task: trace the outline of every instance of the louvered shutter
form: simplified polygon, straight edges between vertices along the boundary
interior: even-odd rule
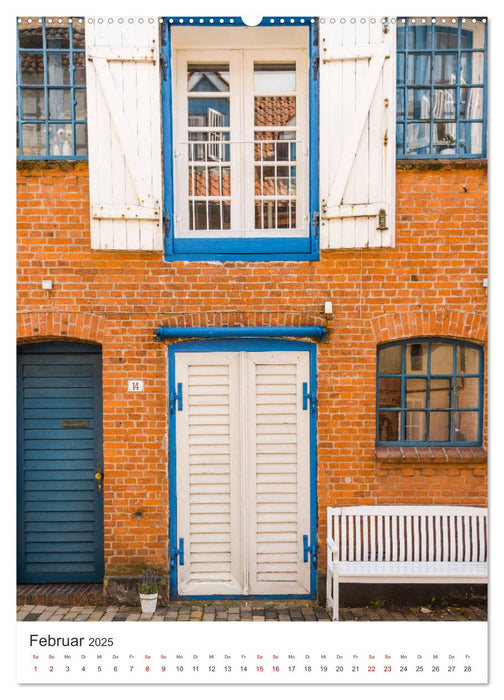
[[[96,249],[137,250],[153,251],[162,249],[161,108],[159,60],[159,24],[156,18],[138,18],[134,20],[102,17],[86,19],[87,97],[91,218],[91,248]]]
[[[309,432],[310,410],[303,410],[302,385],[309,380],[309,353],[284,352],[264,353],[247,353],[247,422],[245,432],[248,443],[247,487],[249,588],[247,592],[252,595],[305,595],[310,593],[310,562],[303,562],[303,534],[310,534],[310,449]]]
[[[241,594],[243,574],[241,558],[240,485],[239,432],[239,358],[238,354],[212,353],[177,353],[176,381],[182,383],[182,410],[176,412],[177,468],[177,538],[184,539],[184,564],[178,566],[178,594],[183,595]]]
[[[321,249],[377,247],[392,246],[394,242],[395,192],[395,23],[383,22],[381,17],[369,18],[331,18],[320,24],[320,149]]]

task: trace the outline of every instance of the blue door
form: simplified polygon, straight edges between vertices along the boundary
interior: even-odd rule
[[[93,345],[65,342],[49,342],[18,347],[18,583],[73,582],[99,582],[104,578],[102,485],[103,481],[101,348]]]

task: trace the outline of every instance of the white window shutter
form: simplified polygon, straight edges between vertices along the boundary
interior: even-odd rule
[[[159,60],[159,24],[157,18],[144,18],[120,22],[118,18],[86,18],[87,96],[91,221],[91,248],[99,249],[159,251],[163,249],[163,233],[160,75]]]
[[[395,201],[395,24],[378,17],[368,18],[332,18],[320,23],[320,171],[321,249],[383,247],[394,246]]]

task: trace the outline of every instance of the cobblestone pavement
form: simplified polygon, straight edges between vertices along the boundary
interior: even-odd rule
[[[154,614],[142,614],[140,608],[132,606],[104,606],[84,605],[66,606],[26,604],[17,607],[17,621],[197,621],[329,621],[328,613],[323,607],[309,603],[281,604],[277,602],[262,604],[258,602],[248,603],[203,602],[199,603],[173,602],[166,606],[158,607]],[[427,608],[403,606],[390,608],[384,607],[340,607],[340,621],[483,621],[487,619],[486,608],[474,606],[463,607],[435,607],[432,611]]]

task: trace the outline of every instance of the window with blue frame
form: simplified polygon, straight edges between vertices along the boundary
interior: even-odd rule
[[[19,18],[17,25],[17,73],[18,159],[83,159],[87,157],[85,44],[83,18]]]
[[[173,190],[165,187],[165,207],[169,228],[165,246],[167,256],[184,258],[297,259],[315,257],[315,235],[318,194],[317,174],[317,76],[314,67],[316,23],[309,18],[286,20],[265,17],[259,27],[245,27],[240,18],[225,18],[210,26],[210,19],[168,18],[163,25],[163,57],[166,68],[163,83],[163,100],[165,183],[173,183]]]
[[[462,445],[482,445],[483,393],[483,352],[481,347],[471,343],[437,339],[412,339],[383,345],[378,348],[377,375],[377,445],[397,444]]]
[[[425,18],[398,18],[397,24],[397,157],[420,158],[486,157],[486,23],[484,19],[442,18]]]

